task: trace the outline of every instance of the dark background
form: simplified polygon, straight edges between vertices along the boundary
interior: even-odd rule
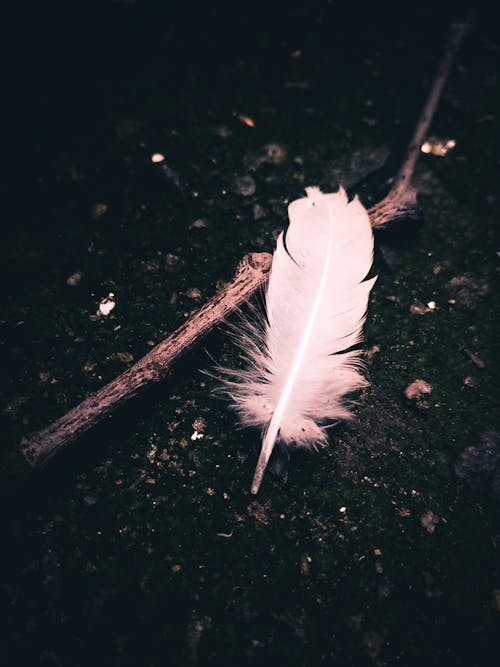
[[[376,236],[375,270],[380,277],[372,294],[366,330],[370,387],[360,394],[353,422],[332,429],[331,447],[315,455],[296,455],[286,482],[267,476],[257,499],[247,492],[260,442],[256,431],[235,431],[235,417],[212,394],[216,382],[198,372],[211,369],[210,356],[224,364],[238,365],[237,353],[225,333],[218,329],[180,363],[171,377],[86,436],[35,477],[21,478],[14,462],[21,437],[50,423],[132,364],[186,320],[230,278],[239,259],[248,251],[272,251],[275,234],[286,223],[286,205],[312,183],[334,191],[340,182],[369,206],[383,196],[398,168],[445,43],[450,20],[468,7],[405,5],[391,10],[325,2],[183,4],[103,1],[100,6],[22,7],[5,21],[8,30],[5,90],[15,117],[4,129],[6,142],[14,146],[0,252],[2,279],[1,355],[2,501],[2,658],[5,665],[374,665],[487,665],[498,654],[500,460],[498,398],[498,203],[499,199],[498,90],[499,40],[493,14],[476,7],[472,29],[462,46],[430,132],[458,142],[445,158],[422,154],[416,173],[422,217]],[[404,399],[404,389],[418,377],[432,384],[432,395],[417,405]],[[100,298],[115,293],[117,306],[108,318],[95,318]],[[251,174],[256,192],[243,196],[234,179]],[[269,144],[278,145],[283,159],[275,164],[266,159]],[[168,173],[150,161],[153,152],[165,154]],[[78,272],[81,278],[72,287],[66,280]]]

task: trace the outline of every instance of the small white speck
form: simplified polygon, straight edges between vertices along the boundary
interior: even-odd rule
[[[116,307],[116,302],[114,298],[114,293],[110,292],[107,297],[100,300],[98,312],[102,315],[105,316],[109,315],[112,310]]]
[[[165,160],[165,156],[163,154],[159,153],[153,153],[155,154],[151,155],[151,161],[154,163],[160,163],[164,161]]]

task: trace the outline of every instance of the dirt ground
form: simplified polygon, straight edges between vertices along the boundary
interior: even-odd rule
[[[139,359],[187,319],[228,280],[245,252],[272,251],[275,237],[286,223],[286,206],[312,184],[333,192],[341,183],[368,207],[383,196],[398,168],[444,46],[450,13],[407,7],[390,16],[322,3],[290,2],[285,10],[227,3],[199,9],[192,3],[164,9],[137,2],[106,2],[101,9],[29,14],[21,18],[24,48],[12,51],[19,118],[17,184],[8,195],[2,247],[1,414],[3,467],[1,601],[4,611],[0,654],[6,667],[217,665],[488,665],[497,653],[500,612],[500,450],[498,332],[500,149],[498,142],[499,40],[490,16],[479,13],[455,63],[416,172],[421,217],[376,234],[375,272],[380,276],[370,296],[365,345],[369,386],[356,396],[353,420],[331,429],[329,448],[292,456],[286,481],[267,474],[256,498],[248,491],[260,446],[259,432],[238,429],[234,414],[214,394],[216,381],[202,373],[217,363],[238,365],[238,353],[222,326],[182,360],[170,376],[59,455],[43,473],[19,481],[11,464],[23,436],[49,424]],[[427,393],[405,391],[415,380],[425,380]]]

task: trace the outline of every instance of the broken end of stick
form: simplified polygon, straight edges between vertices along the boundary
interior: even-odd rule
[[[262,252],[253,252],[245,255],[238,264],[235,274],[235,278],[250,271],[255,271],[267,275],[270,269],[272,259],[272,255],[270,253]]]
[[[420,216],[420,212],[417,201],[417,191],[413,186],[407,185],[404,189],[398,190],[394,189],[381,201],[369,209],[369,215],[371,224],[373,229],[384,229],[386,225],[406,219],[417,220]]]

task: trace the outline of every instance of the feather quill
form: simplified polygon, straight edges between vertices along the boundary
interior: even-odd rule
[[[290,226],[278,236],[265,298],[265,314],[253,321],[246,320],[236,337],[246,362],[246,369],[226,371],[225,391],[244,426],[260,426],[263,432],[263,443],[251,486],[252,494],[258,492],[267,465],[276,442],[316,448],[327,443],[326,427],[339,420],[350,418],[345,395],[367,384],[360,372],[362,365],[358,351],[349,349],[361,341],[369,294],[377,278],[366,279],[373,261],[373,235],[367,211],[356,197],[350,203],[344,190],[329,194],[323,193],[316,187],[308,187],[305,197],[291,203],[288,210]]]

